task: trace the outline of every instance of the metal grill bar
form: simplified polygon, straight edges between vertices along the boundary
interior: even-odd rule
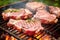
[[[47,33],[55,37],[56,37],[57,33],[56,35],[58,29],[59,31],[60,29],[59,25],[60,27],[60,23],[56,23],[56,24],[50,26],[50,25],[47,26],[46,24],[45,27],[46,25],[45,29],[46,33]],[[58,35],[59,35],[59,34],[58,33]]]
[[[57,24],[56,27],[57,27],[53,32],[53,33],[60,29],[60,24]]]
[[[18,35],[15,35],[9,31],[4,28],[3,29],[0,25],[0,28],[7,32],[8,33],[13,36],[19,40],[23,40],[18,37],[16,36]]]

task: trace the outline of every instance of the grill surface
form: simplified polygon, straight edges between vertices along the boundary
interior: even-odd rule
[[[40,33],[34,35],[36,36],[31,37],[22,33],[23,32],[19,32],[15,29],[11,27],[12,28],[8,28],[6,25],[7,21],[5,21],[2,19],[2,15],[0,15],[0,28],[4,30],[5,31],[19,40],[26,40],[32,38],[32,40],[38,40],[46,34],[48,34],[57,38],[58,36],[59,38],[60,34],[58,33],[60,30],[60,20],[59,18],[59,22],[55,24],[51,25],[43,25],[45,29],[45,30],[40,32]],[[21,2],[19,3],[18,3],[10,5],[0,8],[1,9],[0,12],[1,13],[5,10],[9,8],[23,8],[21,7],[25,8],[24,7],[26,3],[27,2]],[[42,34],[41,36],[39,35]]]

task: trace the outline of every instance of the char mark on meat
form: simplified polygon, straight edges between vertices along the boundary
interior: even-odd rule
[[[7,24],[8,27],[11,27],[13,24],[13,28],[14,26],[19,32],[22,28],[23,33],[24,33],[30,36],[34,35],[36,33],[40,32],[40,31],[45,29],[43,28],[40,21],[36,20],[18,20],[10,19],[8,23]],[[19,31],[19,29],[20,29],[20,30]]]

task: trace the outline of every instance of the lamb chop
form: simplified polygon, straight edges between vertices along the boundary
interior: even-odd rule
[[[33,12],[35,12],[38,8],[43,9],[47,6],[46,5],[40,2],[29,2],[26,4],[26,8],[32,11]]]
[[[11,27],[13,28],[16,29],[21,32],[22,25],[19,22],[22,22],[22,20],[14,20],[14,19],[10,19],[9,22],[7,23],[7,26],[11,28]],[[17,23],[18,25],[16,25]],[[18,22],[18,23],[17,22]]]
[[[40,32],[38,31],[44,30],[44,29],[41,24],[40,19],[39,21],[37,20],[18,20],[10,19],[8,23],[7,24],[8,27],[13,27],[11,26],[15,27],[19,32],[22,28],[23,33],[24,33],[30,36],[35,35],[33,34]],[[20,30],[19,31],[19,29],[20,29]]]
[[[9,9],[5,10],[2,14],[4,20],[7,20],[11,18],[14,19],[25,19],[33,17],[32,16],[32,12],[31,12],[27,9],[22,8],[20,9]]]
[[[58,20],[55,15],[51,14],[45,10],[43,9],[44,10],[39,9],[36,13],[32,19],[38,19],[42,22],[40,23],[47,24],[52,24],[57,23]]]
[[[58,19],[60,16],[60,8],[52,6],[49,6],[50,13],[51,13],[57,16]]]

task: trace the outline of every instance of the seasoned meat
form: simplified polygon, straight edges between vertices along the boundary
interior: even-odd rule
[[[37,20],[16,20],[10,19],[8,23],[7,22],[7,26],[11,27],[13,25],[14,28],[15,26],[17,30],[18,28],[18,32],[20,28],[21,29],[24,31],[22,32],[28,35],[31,36],[36,33],[37,33],[41,30],[45,30],[44,29],[41,24],[40,19],[39,21]]]
[[[27,9],[22,8],[20,9],[8,9],[4,12],[2,14],[4,20],[8,20],[9,18],[16,19],[25,19],[33,17],[32,16],[32,12],[31,12]]]
[[[35,12],[38,8],[43,9],[47,6],[42,3],[38,2],[29,2],[26,4],[26,8],[34,12]]]
[[[58,19],[60,16],[60,8],[52,6],[49,6],[50,13],[51,13],[57,16]]]
[[[32,19],[38,19],[42,22],[40,23],[47,24],[55,23],[59,20],[57,20],[55,15],[51,14],[45,10],[38,10]]]

